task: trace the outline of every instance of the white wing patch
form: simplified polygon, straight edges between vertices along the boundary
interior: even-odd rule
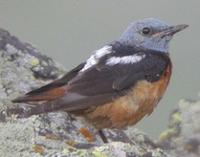
[[[109,46],[108,45],[104,46],[104,47],[100,49],[95,51],[86,62],[85,66],[83,67],[84,68],[79,71],[82,72],[97,64],[98,64],[98,63],[100,59],[101,58],[107,54],[114,52],[112,50],[112,46]]]
[[[108,65],[112,66],[118,64],[131,64],[139,62],[144,58],[145,58],[145,54],[140,55],[138,54],[133,54],[135,55],[131,55],[119,57],[114,57],[114,56],[108,59],[106,63],[106,65]]]

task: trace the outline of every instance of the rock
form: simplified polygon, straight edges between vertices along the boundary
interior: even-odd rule
[[[180,100],[177,110],[176,108],[172,114],[171,113],[169,124],[169,128],[160,135],[160,142],[159,142],[163,149],[168,150],[173,154],[177,154],[182,157],[199,157],[200,155],[200,101],[196,101],[186,100],[182,99],[184,100]]]
[[[113,130],[105,130],[105,133],[110,142],[108,144],[104,144],[96,134],[92,143],[88,142],[89,138],[87,139],[82,135],[80,130],[82,127],[82,133],[88,133],[84,129],[86,126],[82,121],[65,113],[61,112],[38,115],[35,115],[28,118],[17,118],[18,109],[29,110],[31,105],[25,104],[13,104],[11,100],[33,89],[41,86],[61,76],[65,71],[63,67],[48,57],[43,55],[29,44],[21,42],[15,37],[9,34],[7,31],[0,29],[0,129],[0,156],[11,157],[38,157],[42,156],[51,157],[74,157],[78,156],[87,157],[107,157],[111,156],[122,157],[172,157],[159,147],[156,143],[146,135],[136,130],[127,131]],[[94,128],[87,126],[87,129],[94,133]],[[184,134],[188,132],[185,128]]]

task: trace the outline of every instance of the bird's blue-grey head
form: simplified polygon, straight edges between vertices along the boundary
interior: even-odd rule
[[[169,43],[172,38],[174,34],[188,27],[188,25],[183,24],[181,25],[171,26],[164,22],[160,20],[152,18],[148,18],[146,19],[141,20],[131,23],[129,26],[121,36],[119,40],[122,43],[131,46],[142,47],[142,48],[154,50],[164,52],[168,52],[169,47]]]

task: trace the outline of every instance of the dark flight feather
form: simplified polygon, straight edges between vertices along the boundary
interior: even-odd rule
[[[61,78],[44,86],[42,87],[27,93],[26,95],[39,94],[43,92],[45,92],[53,88],[61,87],[62,86],[67,84],[71,79],[75,77],[80,70],[84,67],[85,63],[82,63],[76,67],[66,74]]]
[[[50,83],[37,89],[36,89],[25,94],[25,96],[17,98],[12,101],[15,103],[20,102],[35,101],[52,100],[53,100],[61,96],[65,93],[65,88],[61,87],[67,85],[68,82],[77,75],[78,72],[84,67],[85,63],[82,63],[76,67],[69,72],[61,78]]]

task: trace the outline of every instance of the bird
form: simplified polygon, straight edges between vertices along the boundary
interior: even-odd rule
[[[115,129],[122,129],[128,126],[134,125],[144,117],[151,114],[164,94],[169,83],[172,72],[172,64],[169,51],[169,44],[174,35],[189,26],[185,24],[177,25],[170,25],[160,19],[152,18],[146,18],[132,22],[117,40],[111,41],[92,53],[90,57],[74,68],[61,78],[54,81],[37,89],[35,89],[13,100],[14,103],[33,103],[31,110],[23,115],[22,116],[27,117],[34,115],[51,112],[60,111],[64,111],[76,116],[81,117],[98,130],[100,136],[105,143],[109,142],[102,130],[106,128]]]

